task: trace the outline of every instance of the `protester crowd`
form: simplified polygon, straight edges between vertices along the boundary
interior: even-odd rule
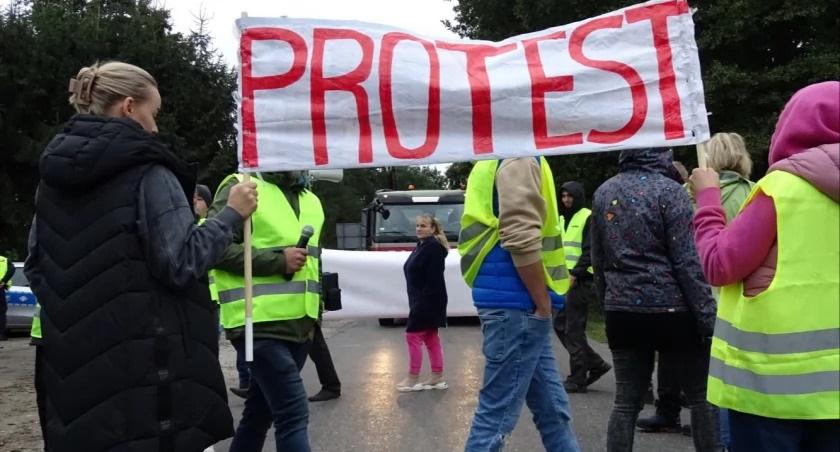
[[[468,179],[458,248],[464,280],[471,287],[483,334],[484,376],[465,450],[500,451],[527,404],[547,451],[579,451],[567,393],[580,393],[612,369],[616,373],[615,407],[605,423],[607,451],[632,451],[634,431],[679,431],[681,404],[689,407],[694,448],[699,451],[830,451],[840,445],[840,210],[840,81],[805,86],[784,106],[771,141],[768,172],[755,183],[750,180],[752,164],[743,139],[735,133],[716,133],[706,147],[709,168],[696,168],[687,182],[669,148],[624,150],[619,156],[619,172],[596,190],[588,210],[583,184],[568,180],[558,190],[545,157],[478,161]],[[231,451],[260,451],[273,425],[277,451],[308,451],[308,402],[340,397],[341,385],[320,327],[323,310],[320,254],[324,211],[303,172],[268,173],[248,181],[233,173],[215,191],[196,183],[196,169],[159,141],[155,119],[162,102],[155,79],[145,69],[111,61],[81,69],[69,84],[70,102],[77,112],[44,149],[25,270],[38,301],[36,388],[46,451],[201,451],[232,435]],[[417,246],[404,265],[410,312],[406,330],[409,370],[395,391],[410,392],[447,388],[439,329],[446,326],[447,293],[442,273],[449,246],[439,221],[429,214],[416,218]],[[229,390],[246,401],[239,425],[235,430],[218,359],[218,324],[237,351],[238,386]],[[595,304],[603,308],[612,364],[593,350],[585,336],[588,311]],[[253,326],[245,319],[245,218],[252,226]],[[308,355],[315,363],[323,390],[308,399],[300,373]],[[569,352],[571,374],[563,382],[553,352],[551,329]],[[638,420],[656,366],[658,403],[655,417]],[[253,363],[245,363],[245,331],[253,327]],[[429,356],[431,376],[421,379],[424,346]],[[0,291],[8,279],[6,260],[0,257]]]

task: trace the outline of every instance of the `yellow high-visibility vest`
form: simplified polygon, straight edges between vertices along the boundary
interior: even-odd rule
[[[210,294],[211,300],[218,304],[219,303],[218,292],[215,282],[215,277],[212,269],[208,274],[208,286]],[[202,225],[207,219],[206,218],[202,218],[198,220],[198,225]]]
[[[775,277],[767,289],[754,297],[744,297],[742,282],[722,287],[712,348],[707,392],[709,401],[718,406],[768,418],[812,420],[840,418],[840,288],[840,210],[837,203],[800,177],[783,171],[772,171],[757,184],[744,206],[760,191],[773,199],[776,211],[778,252]]]
[[[484,259],[499,241],[499,221],[493,210],[493,197],[496,173],[500,160],[486,160],[475,163],[468,179],[458,247],[461,258],[461,271],[467,286],[472,287]],[[552,174],[549,166],[545,159],[540,156],[541,182],[541,193],[545,202],[546,216],[541,231],[543,248],[542,253],[542,260],[547,286],[557,294],[564,294],[568,288],[568,276],[562,243],[562,235],[557,209],[556,193]]]
[[[324,220],[324,214],[320,201],[312,192],[305,190],[299,194],[300,215],[296,215],[282,191],[276,185],[254,178],[259,195],[257,209],[251,217],[252,229],[252,247],[259,250],[284,248],[297,245],[303,225],[311,225],[315,231],[308,244],[308,256],[305,266],[288,281],[283,275],[253,276],[253,323],[298,319],[305,317],[318,319],[320,299],[319,264],[320,254],[319,239]],[[221,307],[221,321],[224,328],[229,330],[245,324],[244,301],[244,279],[242,274],[234,274],[215,268],[213,274]],[[231,175],[219,186],[224,186],[229,179],[239,175]]]
[[[562,215],[559,218],[563,235],[563,244],[567,268],[571,270],[575,267],[582,254],[583,230],[591,214],[591,210],[586,208],[582,208],[573,215],[569,225],[565,225],[565,219]],[[590,273],[594,273],[590,265],[586,270]]]
[[[30,335],[32,338],[36,338],[41,339],[42,337],[41,324],[40,316],[41,310],[40,304],[36,303],[36,307],[34,315],[33,315],[31,328]]]

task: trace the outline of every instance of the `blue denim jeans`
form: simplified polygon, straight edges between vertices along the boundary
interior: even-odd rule
[[[247,388],[250,384],[250,370],[247,362],[246,361],[244,340],[239,340],[231,342],[236,352],[236,367],[238,375],[239,388]]]
[[[483,337],[483,353],[486,360],[483,385],[480,391],[478,404],[465,449],[467,452],[501,451],[506,439],[513,430],[526,403],[532,414],[546,451],[551,452],[579,451],[579,447],[571,425],[571,414],[568,397],[562,385],[551,344],[552,320],[540,318],[531,312],[503,309],[478,309]]]
[[[272,339],[254,339],[254,360],[251,365],[251,380],[241,420],[230,448],[230,452],[261,452],[269,428],[274,424],[275,430],[276,450],[287,452],[310,452],[308,437],[308,404],[306,392],[300,374],[308,352],[308,345]]]

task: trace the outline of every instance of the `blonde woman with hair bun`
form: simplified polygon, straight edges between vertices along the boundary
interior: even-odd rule
[[[752,169],[752,161],[746,147],[743,137],[736,133],[716,133],[707,144],[706,149],[708,167],[718,172],[720,179],[721,201],[726,212],[727,222],[735,216],[754,185],[749,179]]]
[[[406,338],[409,355],[409,373],[397,386],[398,391],[407,392],[434,389],[447,389],[448,385],[443,377],[443,351],[438,332],[438,328],[446,326],[446,310],[448,300],[444,277],[445,265],[449,245],[440,221],[430,214],[421,214],[416,219],[417,246],[405,262],[404,267],[410,310],[406,328]],[[423,358],[423,344],[428,352],[431,370],[431,377],[422,383],[419,379]]]
[[[156,117],[162,106],[156,80],[142,68],[122,62],[109,62],[82,68],[69,82],[70,102],[77,112],[48,144],[39,159],[40,175],[25,271],[41,307],[42,345],[36,353],[36,387],[46,449],[68,451],[140,450],[152,452],[202,450],[233,434],[233,424],[218,358],[218,333],[206,275],[231,241],[232,233],[256,208],[255,184],[242,184],[233,188],[226,208],[200,226],[195,225],[191,202],[195,186],[196,168],[180,159],[158,139]]]

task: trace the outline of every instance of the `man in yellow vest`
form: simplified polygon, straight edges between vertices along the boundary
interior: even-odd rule
[[[7,317],[7,305],[5,293],[7,286],[11,285],[10,281],[15,272],[15,265],[4,256],[0,256],[0,341],[3,341],[7,339],[5,334]]]
[[[307,187],[305,173],[294,171],[253,176],[260,194],[258,206],[251,218],[252,238],[254,360],[250,366],[251,379],[241,420],[230,448],[232,452],[261,451],[268,429],[274,424],[277,451],[308,452],[308,400],[299,371],[303,366],[319,312],[320,298],[319,267],[319,239],[324,220],[324,214],[320,201]],[[241,231],[236,231],[234,240],[213,269],[221,307],[221,320],[227,336],[239,350],[244,350],[244,253]],[[221,183],[210,211],[211,217],[225,205],[228,191],[241,175],[231,175]],[[303,226],[311,226],[313,231],[306,248],[297,248]]]
[[[565,310],[556,312],[553,329],[570,356],[570,374],[564,384],[567,393],[586,393],[588,387],[612,368],[589,346],[585,332],[589,306],[596,303],[591,264],[589,225],[590,210],[584,207],[585,193],[583,185],[575,181],[568,181],[562,185],[559,209],[566,263],[570,276],[570,286],[566,296]]]
[[[544,158],[527,158],[481,161],[475,164],[468,179],[459,242],[462,274],[472,293],[482,326],[485,362],[484,379],[466,447],[467,452],[501,449],[507,436],[512,432],[525,403],[532,412],[547,451],[577,451],[579,447],[571,426],[571,409],[557,369],[550,339],[552,308],[561,309],[569,281],[562,244],[562,237],[552,173]]]

